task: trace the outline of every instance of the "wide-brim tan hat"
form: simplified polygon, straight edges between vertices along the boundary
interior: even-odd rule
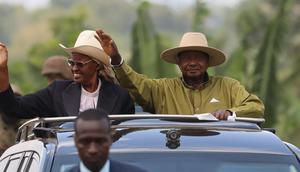
[[[185,51],[200,51],[205,53],[209,55],[209,59],[208,66],[216,66],[222,64],[225,60],[225,55],[222,51],[217,49],[218,48],[210,47],[209,48],[206,37],[203,33],[197,32],[189,32],[184,34],[178,47],[172,48],[166,50],[161,53],[161,58],[170,63],[177,64],[177,59],[178,53]]]
[[[94,60],[98,62],[101,62],[106,65],[110,65],[110,58],[104,51],[101,45],[97,39],[96,40],[95,36],[98,37],[97,33],[95,31],[89,30],[85,30],[80,33],[75,43],[74,47],[72,47],[68,48],[61,44],[58,44],[70,55],[72,55],[72,53],[80,53],[86,55],[90,57]]]

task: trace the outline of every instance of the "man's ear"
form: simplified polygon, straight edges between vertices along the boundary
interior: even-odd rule
[[[111,137],[110,141],[110,145],[112,145],[113,141],[112,134],[111,136],[110,139]]]
[[[99,71],[100,70],[100,66],[98,65],[96,69]]]
[[[180,70],[181,72],[182,70],[181,65],[177,62],[177,65]]]
[[[77,134],[75,132],[73,136],[75,141],[76,138],[77,140]]]
[[[97,69],[98,71],[104,69],[104,65],[100,63],[99,63],[97,67]]]

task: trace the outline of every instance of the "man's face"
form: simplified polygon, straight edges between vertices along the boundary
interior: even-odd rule
[[[73,78],[75,82],[83,84],[83,85],[88,84],[96,78],[98,74],[98,64],[94,61],[88,56],[83,54],[77,53],[72,53],[72,55],[68,62],[71,67],[71,70],[73,74]]]
[[[106,119],[91,121],[93,120],[85,120],[79,119],[77,122],[77,130],[75,136],[75,144],[77,148],[80,158],[86,167],[90,169],[92,171],[99,171],[104,165],[109,155],[109,151],[112,141],[110,132],[108,128],[108,121],[106,121]]]
[[[177,63],[181,71],[183,76],[186,78],[197,78],[205,74],[206,71],[208,67],[208,62],[209,58],[208,55],[199,51],[184,51],[186,52],[181,52],[178,56],[178,63]]]

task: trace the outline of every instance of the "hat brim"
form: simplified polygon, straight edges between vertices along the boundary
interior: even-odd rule
[[[171,48],[164,51],[160,55],[162,59],[170,63],[177,64],[177,60],[176,57],[178,54],[179,53],[185,51],[200,51],[206,53],[210,56],[208,66],[216,66],[221,64],[224,63],[225,59],[225,55],[222,51],[215,48],[209,47],[193,46],[190,46],[186,47],[181,47]]]
[[[72,55],[72,53],[78,53],[86,55],[90,57],[94,60],[98,62],[101,62],[106,65],[110,65],[110,57],[103,51],[98,48],[91,46],[86,45],[82,46],[75,47],[71,48],[68,48],[61,44],[58,45],[65,50],[69,55]]]

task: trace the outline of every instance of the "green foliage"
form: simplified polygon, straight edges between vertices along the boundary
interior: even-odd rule
[[[166,62],[165,61],[161,59],[157,59],[156,64],[157,72],[157,76],[158,78],[167,77],[173,77],[177,76],[175,68],[176,67],[175,63],[174,65]],[[157,49],[156,47],[157,52],[156,57],[160,57],[161,52],[165,50],[170,47],[170,40],[167,38],[161,35],[157,34],[155,38]]]
[[[59,47],[59,43],[61,43],[68,47],[72,47],[78,35],[84,28],[84,20],[86,17],[85,9],[80,9],[74,8],[74,14],[68,16],[58,17],[51,20],[51,27],[54,35],[56,35],[55,37],[45,42],[39,43],[34,44],[31,48],[28,53],[28,72],[32,73],[33,79],[33,83],[31,91],[44,87],[46,83],[40,73],[43,62],[49,57],[55,55],[64,53],[61,47]],[[45,82],[39,82],[43,80]]]
[[[56,39],[63,43],[66,46],[73,46],[79,33],[83,30],[85,29],[85,19],[87,18],[87,14],[86,9],[81,7],[82,6],[77,6],[72,10],[73,14],[67,16],[59,17],[52,19],[51,24],[51,28],[55,37],[54,39]]]
[[[139,41],[140,41],[137,34],[136,35],[137,31],[137,25],[133,25],[131,36],[132,44],[131,49],[132,53],[132,57],[130,61],[130,65],[139,73],[142,73],[141,58],[142,57],[141,53],[139,49],[139,46],[135,46],[140,44]]]
[[[156,64],[157,56],[157,51],[156,33],[151,19],[149,15],[149,10],[150,4],[147,2],[142,2],[139,6],[137,10],[138,16],[136,22],[134,22],[132,30],[132,46],[131,46],[133,51],[132,53],[132,57],[130,63],[134,69],[141,73],[145,74],[151,77],[156,77],[157,75],[157,71],[152,69],[155,64]]]
[[[174,69],[175,65],[169,64],[160,59],[160,53],[168,47],[170,46],[170,43],[165,36],[160,35],[156,32],[151,18],[150,17],[149,12],[150,4],[146,2],[141,2],[137,10],[138,16],[137,20],[133,23],[131,35],[132,43],[131,50],[132,48],[132,57],[130,61],[130,65],[139,73],[147,74],[145,75],[158,78],[162,77],[166,77],[175,76],[176,74]]]
[[[17,6],[11,6],[3,4],[1,4],[0,7],[0,24],[0,41],[7,44],[11,43],[10,34],[13,33],[17,32],[17,31],[21,26],[23,23],[27,21],[26,18],[26,14],[25,10],[21,7]],[[13,14],[12,12],[13,10]]]
[[[246,72],[247,67],[245,66],[247,66],[244,49],[243,50],[243,46],[241,46],[235,50],[231,56],[231,57],[224,66],[223,68],[227,70],[225,70],[225,75],[228,76],[230,76],[238,80],[242,83],[246,83],[247,77],[244,76],[247,76],[247,70]]]
[[[38,79],[34,76],[40,75],[40,74],[39,70],[38,73],[33,73],[30,69],[29,64],[26,59],[22,59],[24,60],[19,60],[11,63],[9,66],[9,67],[14,69],[15,70],[10,70],[10,82],[17,85],[23,87],[21,88],[22,92],[27,93],[32,92],[37,89],[41,88],[42,87],[37,88],[37,87],[42,85],[44,82],[45,86],[47,82],[46,79],[42,78],[40,80],[36,80]]]
[[[38,43],[32,46],[28,54],[29,54],[28,58],[29,64],[40,70],[43,63],[46,59],[54,54],[59,54],[62,52],[60,47],[58,46],[59,42],[57,40],[53,39],[54,40],[50,40],[44,43]]]
[[[202,32],[204,29],[203,23],[206,18],[208,17],[209,13],[209,11],[204,2],[201,1],[203,0],[196,0],[195,3],[195,7],[194,11],[195,13],[192,24],[192,29],[190,30],[195,31]]]
[[[260,94],[261,83],[269,84],[267,95],[264,102],[267,109],[266,116],[267,126],[275,127],[279,136],[285,140],[300,146],[300,141],[298,135],[299,125],[300,121],[298,113],[300,108],[299,103],[300,92],[298,86],[300,83],[299,74],[300,56],[298,55],[300,51],[299,47],[300,39],[299,27],[300,23],[297,19],[299,15],[297,11],[300,5],[299,1],[287,2],[280,0],[262,1],[256,0],[244,1],[238,7],[238,13],[236,13],[234,19],[236,27],[235,27],[238,40],[237,48],[232,53],[228,62],[223,66],[225,74],[238,79],[259,96]],[[275,55],[276,61],[267,62],[265,59],[267,55],[265,50],[272,54],[272,59]],[[279,9],[283,7],[283,3],[287,3],[284,8],[288,8],[288,13],[279,16]],[[270,30],[274,30],[274,27],[279,28],[275,37],[270,41]],[[266,65],[269,65],[269,79],[265,79],[262,72],[267,69]],[[280,24],[275,24],[276,20],[281,20]],[[261,54],[258,56],[259,51],[265,53],[265,56]],[[269,50],[269,46],[273,47],[273,51]],[[257,72],[254,76],[254,71]],[[271,107],[273,110],[269,111]],[[261,71],[259,72],[258,67]],[[292,7],[290,6],[292,2]]]
[[[279,98],[277,92],[279,85],[277,78],[277,62],[280,54],[281,46],[285,37],[286,25],[285,23],[286,17],[290,8],[290,4],[291,0],[282,0],[279,7],[277,15],[274,19],[270,24],[267,31],[263,42],[256,58],[256,66],[254,75],[255,83],[256,83],[253,88],[254,91],[258,92],[259,97],[264,101],[266,109],[265,111],[266,117],[266,126],[272,126],[276,121],[276,111],[278,106],[278,102]]]
[[[277,130],[277,135],[279,135],[282,139],[294,144],[300,147],[299,133],[300,127],[299,123],[300,119],[299,110],[300,112],[299,100],[290,93],[288,93],[281,99],[282,104],[279,106],[279,110],[282,112],[278,117],[278,121],[281,121],[274,126]]]

